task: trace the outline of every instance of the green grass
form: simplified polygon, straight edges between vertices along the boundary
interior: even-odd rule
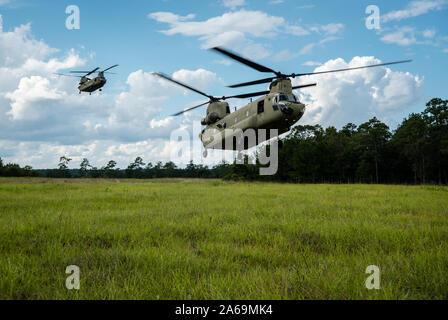
[[[448,187],[353,185],[302,185],[259,183],[234,183],[215,180],[153,180],[149,181],[13,179],[0,179],[0,299],[448,299]],[[81,289],[69,291],[65,287],[67,265],[78,265],[81,271]],[[365,269],[368,265],[378,265],[381,271],[381,290],[367,290]]]

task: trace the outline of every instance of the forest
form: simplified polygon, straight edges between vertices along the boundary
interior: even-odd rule
[[[102,167],[98,168],[91,165],[88,159],[84,159],[78,169],[69,168],[71,159],[65,156],[61,157],[57,169],[34,169],[29,166],[21,167],[17,164],[11,163],[5,164],[0,157],[0,176],[13,177],[35,176],[55,178],[132,178],[141,179],[164,178],[219,178],[228,180],[267,181],[302,183],[363,183],[386,184],[448,184],[448,100],[434,98],[428,102],[423,112],[411,114],[393,131],[384,123],[375,117],[358,126],[350,122],[339,130],[334,127],[323,128],[319,125],[297,125],[283,140],[283,146],[279,150],[279,170],[274,176],[259,176],[258,154],[254,155],[256,164],[222,163],[213,167],[198,165],[191,162],[182,169],[172,162],[145,163],[143,157],[138,157],[125,169],[118,168],[116,161],[112,160]]]

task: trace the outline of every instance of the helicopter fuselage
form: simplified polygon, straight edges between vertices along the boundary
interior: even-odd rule
[[[78,88],[80,92],[87,92],[91,93],[97,90],[102,88],[106,83],[107,81],[105,77],[104,77],[99,76],[92,79],[87,78],[83,78],[79,84]]]
[[[297,98],[292,91],[290,79],[284,79],[277,81],[271,85],[270,93],[251,102],[245,106],[231,113],[229,113],[221,119],[212,124],[208,125],[201,133],[200,137],[205,149],[244,150],[251,148],[263,142],[289,131],[294,124],[301,119],[305,111],[305,105],[299,102]],[[236,140],[241,134],[246,137],[239,147],[236,146]],[[256,139],[249,139],[249,135],[245,132],[252,129]],[[271,134],[271,129],[277,129],[276,135]],[[267,134],[260,134],[260,129],[264,129]]]

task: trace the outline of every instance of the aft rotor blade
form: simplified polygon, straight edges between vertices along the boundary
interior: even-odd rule
[[[311,84],[307,84],[303,85],[295,86],[292,87],[293,90],[303,88],[315,86],[317,85],[317,83],[313,83]]]
[[[103,72],[105,72],[111,69],[120,66],[117,64],[115,65],[110,67],[102,71]]]
[[[413,61],[411,60],[402,60],[404,61],[399,61],[384,63],[359,67],[340,69],[332,70],[316,72],[308,73],[294,74],[290,75],[291,77],[300,76],[312,75],[330,73],[340,72],[354,70],[368,68],[383,66],[396,64],[407,63]]]
[[[276,74],[277,73],[273,70],[269,68],[252,61],[251,61],[236,54],[220,47],[213,47],[215,48],[211,48],[211,49],[216,51],[243,64],[244,64],[260,72],[267,72]]]
[[[249,86],[259,84],[269,83],[273,81],[277,77],[269,77],[271,78],[267,78],[253,81],[237,84],[229,86],[231,88],[236,88],[245,86]]]
[[[270,93],[270,91],[259,91],[261,92],[256,92],[244,94],[237,95],[233,96],[223,97],[222,99],[224,100],[234,98],[248,98],[257,96],[266,95]],[[292,87],[293,90],[301,88],[303,88],[315,86],[318,84],[316,83],[311,83],[313,84],[308,84],[296,86]]]
[[[170,77],[162,73],[156,72],[155,72],[151,74],[160,77],[166,80],[176,84],[190,90],[195,92],[208,98],[212,100],[213,100],[213,97],[206,94],[188,85],[173,79]]]
[[[184,110],[175,114],[171,115],[172,116],[178,116],[195,109],[203,106],[210,103],[210,101],[208,101],[206,102],[201,104]]]

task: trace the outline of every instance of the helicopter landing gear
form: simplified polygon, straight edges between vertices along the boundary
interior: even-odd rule
[[[91,92],[88,94],[91,95]]]
[[[238,151],[237,156],[237,160],[239,161],[243,161],[243,153],[240,151]]]
[[[102,89],[99,89],[100,92],[102,92]]]
[[[283,146],[283,141],[279,139],[278,140],[277,144],[278,142],[278,148],[282,148]]]
[[[203,157],[206,158],[207,158],[208,154],[207,150],[205,149],[203,152]]]
[[[79,91],[79,94],[81,94],[81,91]]]

